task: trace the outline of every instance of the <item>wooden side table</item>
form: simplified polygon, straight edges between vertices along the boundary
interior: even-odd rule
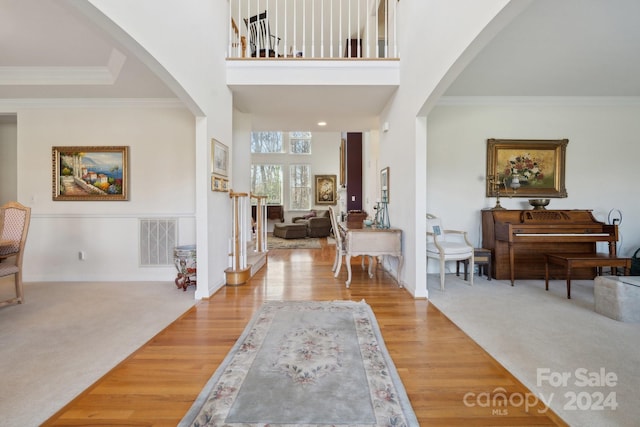
[[[479,269],[479,275],[486,274],[487,276],[487,280],[491,281],[492,275],[491,267],[492,263],[492,257],[490,249],[478,248],[474,248],[474,264],[478,265]],[[468,264],[468,259],[466,260],[456,261],[456,275],[459,276],[459,271],[460,263],[464,263],[464,280],[467,280]]]

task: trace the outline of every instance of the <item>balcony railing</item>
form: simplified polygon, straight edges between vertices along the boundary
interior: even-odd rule
[[[396,14],[398,6],[398,0],[230,0],[230,20],[228,58],[292,58],[296,59],[363,58],[399,58],[396,33]]]

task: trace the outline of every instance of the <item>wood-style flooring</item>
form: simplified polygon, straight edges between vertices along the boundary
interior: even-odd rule
[[[209,299],[200,302],[47,421],[44,426],[176,426],[237,339],[258,307],[266,300],[365,300],[373,309],[387,345],[421,426],[506,426],[567,425],[543,405],[527,409],[522,401],[530,392],[497,362],[425,299],[416,300],[404,289],[398,287],[393,277],[379,267],[373,280],[361,269],[359,258],[353,259],[353,279],[350,289],[345,288],[346,268],[335,279],[331,270],[336,249],[324,241],[322,249],[290,250],[270,250],[267,265],[247,284],[239,286],[225,286]],[[501,405],[506,396],[507,406]]]

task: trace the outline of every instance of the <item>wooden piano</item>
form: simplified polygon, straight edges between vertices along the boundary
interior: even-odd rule
[[[482,225],[483,247],[492,251],[494,277],[501,280],[510,279],[512,286],[515,279],[545,279],[545,253],[596,253],[596,242],[608,242],[609,254],[616,257],[616,243],[618,239],[617,225],[608,225],[596,220],[590,210],[482,210]],[[575,269],[573,278],[592,279],[594,275],[594,268]],[[559,266],[551,266],[550,277],[564,277],[564,273]]]

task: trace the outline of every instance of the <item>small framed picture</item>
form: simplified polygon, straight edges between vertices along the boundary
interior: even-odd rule
[[[214,176],[212,176],[211,179],[211,190],[214,191],[222,191],[222,179],[218,177]]]
[[[384,202],[389,203],[390,187],[389,167],[385,167],[387,168],[382,169],[380,173],[380,180],[381,200]]]
[[[230,191],[229,190],[229,180],[227,179],[222,179],[221,186],[221,191],[226,192]]]

